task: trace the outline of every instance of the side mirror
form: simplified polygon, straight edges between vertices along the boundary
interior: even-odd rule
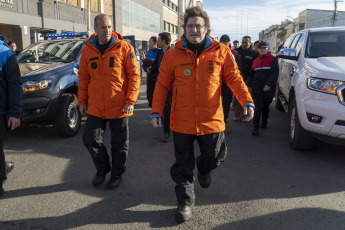
[[[296,61],[298,60],[297,51],[295,48],[286,48],[284,49],[283,49],[279,52],[278,57],[281,58],[290,60],[294,60]]]

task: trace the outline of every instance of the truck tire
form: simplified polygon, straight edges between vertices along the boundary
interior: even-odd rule
[[[290,118],[289,137],[289,142],[291,147],[296,150],[304,150],[308,151],[312,149],[314,145],[314,139],[312,135],[306,130],[301,126],[299,119],[296,103],[296,99],[294,98],[289,111]]]
[[[284,108],[279,98],[280,95],[282,95],[281,91],[280,91],[278,83],[277,83],[275,95],[275,106],[276,110],[281,111],[285,110],[284,109]]]
[[[74,94],[68,93],[66,93],[62,95],[59,106],[56,119],[54,122],[54,126],[57,130],[62,136],[69,137],[73,136],[77,134],[80,128],[81,122],[81,115],[77,106],[78,100],[77,101],[77,96]]]

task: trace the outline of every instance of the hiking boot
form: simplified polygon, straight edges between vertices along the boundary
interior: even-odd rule
[[[101,171],[97,172],[93,179],[92,183],[94,186],[98,186],[102,184],[105,181],[106,175],[110,170],[110,169],[106,171]]]
[[[200,164],[201,158],[199,155],[196,160],[197,163],[198,173],[197,175],[198,181],[201,187],[206,188],[208,188],[211,184],[211,176],[210,172],[206,173],[202,173],[200,170]]]
[[[122,180],[122,175],[118,176],[111,177],[107,185],[107,189],[111,190],[116,188],[121,184]]]
[[[3,182],[4,181],[0,182],[0,198],[5,192],[3,188]]]
[[[254,136],[258,136],[259,134],[259,129],[254,127],[252,131],[252,135]]]
[[[260,128],[265,129],[267,128],[267,121],[262,121],[262,123],[260,127]]]
[[[176,213],[175,218],[177,222],[184,222],[191,219],[193,210],[194,208],[194,203],[190,203],[190,204],[178,206],[177,208],[177,212]]]

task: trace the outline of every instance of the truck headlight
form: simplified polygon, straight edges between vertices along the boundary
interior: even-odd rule
[[[31,81],[24,82],[22,88],[23,86],[23,91],[24,93],[29,92],[45,89],[46,89],[50,88],[51,84],[51,79],[46,79],[48,80]]]
[[[336,95],[336,92],[337,88],[345,84],[345,82],[343,81],[333,80],[317,78],[308,78],[307,83],[309,89],[315,90],[319,91]]]

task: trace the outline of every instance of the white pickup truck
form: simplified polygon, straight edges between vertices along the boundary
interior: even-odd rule
[[[279,59],[279,76],[277,84],[276,97],[276,109],[288,112],[290,120],[289,137],[290,146],[294,149],[299,150],[312,150],[316,138],[326,142],[339,145],[345,145],[345,27],[332,27],[330,28],[316,28],[303,30],[288,37],[281,50],[278,55]]]

